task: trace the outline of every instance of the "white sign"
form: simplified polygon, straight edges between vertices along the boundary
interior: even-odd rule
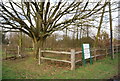
[[[89,44],[83,44],[83,46],[84,58],[86,59],[90,58],[90,48]]]

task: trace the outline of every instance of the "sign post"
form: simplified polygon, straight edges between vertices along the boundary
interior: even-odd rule
[[[92,64],[92,59],[90,49],[90,45],[88,44],[82,44],[82,57],[84,67],[86,63],[86,62],[87,61],[85,60],[90,58],[90,64]]]

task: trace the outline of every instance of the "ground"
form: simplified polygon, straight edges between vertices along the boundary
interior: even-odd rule
[[[90,66],[89,61],[86,66],[82,66],[81,64],[77,64],[77,68],[75,70],[71,71],[70,69],[70,65],[66,63],[58,62],[49,61],[45,61],[40,65],[38,65],[38,60],[34,59],[33,56],[29,56],[25,58],[13,60],[4,60],[3,63],[2,68],[3,74],[2,78],[5,79],[109,79],[118,74],[118,54],[115,54],[115,59],[113,60],[108,56],[107,58],[105,57],[101,59],[97,60],[98,61],[93,63]]]

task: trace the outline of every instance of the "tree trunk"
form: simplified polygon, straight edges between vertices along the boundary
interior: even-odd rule
[[[44,48],[43,49],[44,41],[46,40],[42,40],[36,41],[34,39],[33,43],[34,49],[35,58],[38,59],[39,51],[39,47],[42,51]],[[41,55],[43,58],[43,53]]]
[[[102,13],[100,21],[98,28],[97,35],[95,39],[94,48],[97,48],[98,42],[98,37],[100,37],[100,33],[101,27],[103,20],[105,9],[105,8],[104,6]],[[95,56],[94,60],[96,61],[96,53],[94,53],[94,58]]]
[[[44,46],[45,40],[40,40],[40,47],[43,51],[44,50]],[[41,53],[41,56],[44,57],[43,53]]]
[[[80,44],[83,44],[81,43],[82,41],[81,42],[82,34],[82,24],[81,22],[80,34]]]
[[[77,30],[76,39],[78,43],[78,41],[79,37],[78,39],[79,30],[78,32],[78,28],[77,26]]]
[[[39,45],[39,41],[34,41],[34,50],[35,58],[38,59],[38,55],[40,46]]]
[[[74,28],[72,39],[73,40],[72,47],[75,47],[75,30]]]
[[[32,43],[33,47],[33,51],[35,48],[35,44],[33,40],[32,41],[33,45]]]
[[[22,32],[20,32],[19,35],[19,42],[20,52],[22,52],[23,44],[23,39]],[[21,28],[22,28],[22,27],[21,26]]]
[[[111,51],[110,49],[111,59],[115,59],[114,58],[113,45],[113,39],[112,26],[112,21],[111,8],[111,3],[109,1],[109,15],[110,27],[110,47]]]
[[[86,29],[87,29],[87,39],[89,36],[89,30],[88,25]]]
[[[67,36],[68,31],[66,27],[66,33],[65,31],[66,34],[66,38]]]

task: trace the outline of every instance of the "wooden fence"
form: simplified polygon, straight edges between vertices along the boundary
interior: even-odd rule
[[[20,49],[18,45],[17,49],[9,49],[5,48],[4,50],[5,52],[5,56],[7,60],[9,54],[14,55],[13,57],[21,56],[20,55]]]
[[[75,69],[75,65],[78,61],[79,62],[83,60],[81,58],[77,60],[76,60],[75,56],[78,54],[82,54],[82,51],[77,51],[77,52],[73,49],[72,48],[70,52],[58,51],[57,51],[43,50],[39,49],[39,66],[41,64],[41,60],[45,59],[46,60],[50,60],[64,62],[72,64],[71,65],[71,70],[74,70]],[[52,58],[42,57],[41,54],[43,53],[47,53],[60,54],[65,54],[70,55],[70,60],[69,61],[67,60],[61,60]],[[92,53],[93,55],[92,58],[105,55],[107,56],[109,53],[109,49],[102,49],[98,48],[100,49],[92,49],[91,51]],[[6,49],[5,47],[5,51],[6,57],[7,59],[7,55],[12,52],[15,52],[13,53],[15,57],[17,57],[15,56],[21,57],[19,45],[16,50],[14,49],[10,50],[12,49]],[[120,52],[120,49],[116,48],[115,49],[114,47],[113,52],[116,53]],[[105,52],[102,54],[96,54],[98,51],[102,51],[101,50]],[[93,54],[94,52],[96,55]]]
[[[17,47],[13,49],[8,47],[7,49],[7,45],[5,48],[4,46],[4,52],[5,58],[2,59],[12,58],[23,57],[25,57],[25,53],[22,52],[26,52],[24,50],[20,51],[20,47],[19,46],[15,46]]]
[[[74,70],[75,68],[75,64],[78,62],[82,61],[82,59],[76,60],[75,55],[80,54],[82,54],[82,51],[77,51],[76,53],[74,49],[70,49],[72,50],[70,52],[58,51],[57,51],[43,50],[39,49],[39,63],[38,63],[40,66],[41,62],[42,59],[49,60],[57,61],[70,63],[71,65],[71,70]],[[66,60],[62,60],[50,58],[44,57],[41,56],[42,53],[47,53],[60,54],[65,54],[70,55],[71,59],[70,57],[70,61]],[[95,55],[93,54],[92,58],[106,55],[107,56],[109,54],[107,49],[92,49],[91,52],[93,53],[97,53],[99,51],[104,51],[104,53],[102,54],[97,54]],[[114,51],[115,53],[117,52],[115,51]],[[117,51],[118,53],[118,50]]]
[[[42,59],[49,60],[57,61],[70,63],[71,65],[71,70],[74,70],[75,68],[75,64],[78,62],[82,61],[82,59],[76,60],[75,59],[75,55],[78,54],[82,54],[82,51],[77,51],[76,53],[74,49],[71,49],[71,52],[67,52],[59,51],[54,51],[44,50],[40,50],[39,48],[39,64],[40,66],[41,62]],[[70,57],[71,60],[70,61],[66,60],[61,60],[50,58],[43,57],[42,58],[41,53],[48,53],[61,54],[66,54],[70,55],[71,59]],[[96,55],[96,57],[99,56],[101,55]],[[92,58],[94,57],[93,55]]]
[[[40,50],[39,48],[39,66],[41,64],[41,60],[43,59],[57,61],[64,62],[71,63],[71,70],[74,70],[75,68],[75,63],[80,62],[78,61],[82,61],[80,60],[75,61],[75,55],[78,54],[82,53],[82,51],[75,52],[75,50],[73,49],[71,49],[71,52],[66,52],[60,51],[62,52],[58,51],[54,51],[44,50]],[[66,60],[61,60],[50,58],[42,57],[41,54],[42,53],[48,53],[61,54],[66,54],[71,55],[71,60],[70,61]]]

